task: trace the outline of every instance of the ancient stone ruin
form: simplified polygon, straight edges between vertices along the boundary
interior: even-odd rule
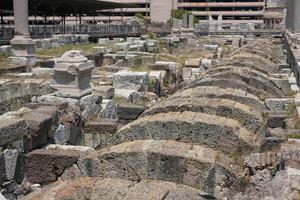
[[[55,199],[179,199],[298,199],[300,190],[299,95],[295,77],[287,61],[283,38],[267,36],[254,38],[241,36],[223,37],[219,36],[187,37],[172,34],[172,36],[151,38],[147,36],[109,39],[102,37],[90,52],[75,50],[69,51],[57,56],[41,57],[37,52],[37,65],[28,72],[21,66],[16,66],[15,70],[7,69],[2,71],[0,98],[0,199],[48,200]],[[53,41],[70,41],[77,38],[69,35],[57,36],[49,40],[38,40],[37,47],[61,48],[54,45]]]

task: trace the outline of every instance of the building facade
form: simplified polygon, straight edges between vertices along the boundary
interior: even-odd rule
[[[288,0],[287,3],[287,9],[286,24],[286,28],[293,33],[300,33],[300,0]]]

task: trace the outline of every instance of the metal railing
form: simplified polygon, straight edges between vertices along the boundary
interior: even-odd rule
[[[57,25],[59,26],[51,25],[31,25],[29,29],[32,38],[35,39],[48,38],[53,35],[60,34],[87,34],[91,36],[100,37],[120,37],[133,36],[137,36],[141,35],[144,31],[144,27],[140,25],[134,24],[136,25],[130,25],[126,24],[120,25],[104,24],[106,25],[83,25],[65,26]],[[14,34],[14,26],[2,25],[0,28],[0,43],[4,43],[11,40]]]

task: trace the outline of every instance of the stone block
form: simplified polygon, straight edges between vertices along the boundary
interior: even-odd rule
[[[28,59],[25,57],[8,57],[8,61],[11,65],[18,66],[27,66],[28,62]]]
[[[144,111],[144,107],[142,106],[137,105],[133,104],[127,104],[123,103],[118,105],[118,113],[119,119],[124,120],[134,120],[138,118],[142,113]]]
[[[204,71],[205,70],[211,67],[212,65],[212,61],[213,60],[209,59],[204,58],[206,59],[202,59],[201,63],[201,67]]]
[[[32,111],[22,117],[26,122],[29,128],[29,136],[25,141],[24,147],[26,152],[27,152],[45,145],[48,143],[47,138],[48,140],[48,135],[51,130],[52,126],[52,116],[48,114]]]
[[[185,67],[198,68],[199,68],[201,63],[201,59],[199,58],[190,58],[186,60],[185,63]]]
[[[131,43],[129,42],[125,42],[121,43],[115,43],[114,45],[114,49],[116,49],[118,51],[124,51],[128,49]]]
[[[291,84],[290,87],[291,85],[291,90],[294,92],[299,92],[300,90],[297,84]]]
[[[113,76],[113,85],[117,87],[119,86],[126,85],[130,86],[133,85],[139,85],[141,86],[141,90],[146,91],[148,90],[149,82],[149,76],[148,72],[134,72],[122,70],[117,73],[116,72]]]
[[[110,43],[110,39],[108,38],[99,38],[98,40],[98,44],[101,45],[108,45]]]
[[[141,45],[133,44],[131,45],[129,45],[128,50],[129,51],[139,51],[143,52],[146,51],[145,45]]]
[[[113,100],[105,99],[104,99],[101,104],[102,108],[100,115],[97,117],[100,118],[113,119],[117,119],[118,117],[117,109],[117,105]]]
[[[26,178],[32,183],[37,183],[44,184],[56,181],[58,177],[62,175],[65,169],[71,166],[77,162],[80,156],[81,152],[74,150],[64,150],[60,149],[56,150],[52,149],[42,149],[33,151],[27,155],[26,160],[26,171],[27,173]]]
[[[0,146],[8,144],[10,144],[15,141],[18,140],[19,140],[28,135],[28,127],[25,120],[21,119],[9,119],[5,120],[0,120]]]
[[[85,124],[84,131],[86,133],[104,134],[112,134],[116,132],[117,130],[117,125],[116,120],[102,119],[97,119],[99,120],[90,121]]]
[[[122,98],[126,100],[127,102],[131,102],[131,103],[135,102],[138,97],[138,92],[136,90],[128,89],[122,89],[116,88],[115,91],[115,96],[118,98]]]
[[[184,81],[188,80],[192,75],[192,69],[190,68],[183,68],[182,71],[182,77]]]
[[[81,112],[82,110],[81,114],[84,120],[95,119],[100,113],[102,109],[101,102],[102,104],[102,96],[101,96],[98,94],[90,94],[92,95],[88,95],[81,98],[80,100]]]
[[[5,151],[0,153],[0,184],[6,181],[9,181],[14,179],[16,170],[18,156],[19,154],[18,150],[14,149],[6,149]]]
[[[267,123],[268,127],[273,128],[280,128],[285,129],[286,127],[286,120],[287,116],[285,115],[269,115],[268,118]]]
[[[55,63],[56,62],[52,59],[48,60],[38,60],[37,62],[37,66],[39,66],[41,68],[54,68]]]
[[[152,92],[156,93],[156,94],[160,95],[161,85],[163,85],[162,78],[162,72],[160,71],[150,71],[149,74],[149,91]]]
[[[33,75],[36,77],[41,78],[47,78],[51,77],[54,73],[54,69],[50,68],[45,68],[35,67],[37,68],[32,68]]]
[[[95,148],[101,145],[104,140],[108,140],[110,139],[112,134],[116,133],[117,129],[117,125],[116,120],[100,119],[101,120],[90,121],[85,124],[84,130],[85,134],[84,135],[85,141],[85,145],[91,147],[91,148]]]
[[[55,144],[62,145],[66,145],[64,144],[71,145],[82,145],[83,139],[83,133],[81,127],[76,126],[74,123],[67,123],[63,124],[60,124],[55,132],[54,131],[53,138]]]
[[[104,86],[98,86],[93,88],[93,92],[98,95],[102,96],[103,99],[110,99],[114,96],[115,90],[116,89],[112,86],[108,86],[102,85]]]
[[[287,104],[292,103],[293,99],[285,98],[278,98],[280,99],[273,98],[269,98],[271,99],[266,99],[265,102],[266,107],[271,110],[279,111],[281,110],[285,110]]]
[[[217,52],[218,48],[218,45],[205,45],[203,46],[205,50],[208,50],[213,52]]]

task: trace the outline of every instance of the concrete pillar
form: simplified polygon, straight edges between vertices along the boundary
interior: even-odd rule
[[[293,27],[293,31],[296,33],[300,33],[300,0],[295,0],[294,2],[294,6],[293,10],[294,8],[293,25],[294,25]]]
[[[15,34],[13,39],[11,41],[13,58],[12,56],[9,60],[16,64],[22,65],[26,65],[28,67],[28,71],[36,62],[35,49],[35,44],[31,38],[30,37],[29,31],[28,16],[28,0],[15,0],[13,1],[14,9],[14,20]],[[15,63],[16,61],[19,63]]]

